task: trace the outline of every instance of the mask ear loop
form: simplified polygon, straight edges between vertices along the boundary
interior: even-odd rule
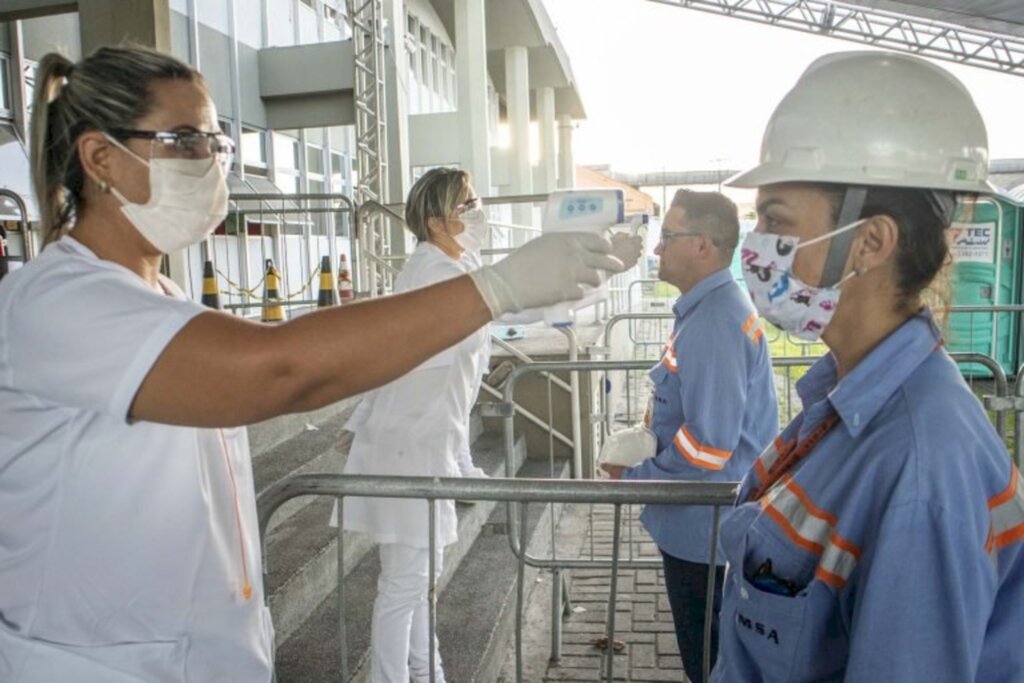
[[[851,229],[835,235],[831,242],[819,286],[825,288],[832,287],[840,282],[842,275],[856,231]],[[838,226],[845,226],[858,220],[866,199],[867,187],[848,187],[845,192],[837,223]]]

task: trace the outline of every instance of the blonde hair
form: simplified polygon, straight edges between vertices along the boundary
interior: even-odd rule
[[[428,225],[428,218],[437,218],[446,219],[452,216],[470,182],[468,173],[459,169],[440,167],[429,171],[416,181],[410,191],[406,202],[405,213],[407,226],[419,242],[430,241],[430,233]]]
[[[86,177],[77,150],[77,140],[82,133],[93,130],[106,131],[117,128],[131,128],[137,120],[149,113],[153,105],[153,81],[178,79],[203,84],[202,76],[189,66],[173,57],[143,47],[120,46],[100,48],[76,65],[63,55],[56,53],[46,54],[38,64],[31,125],[31,162],[33,185],[39,203],[44,239],[47,243],[58,239],[68,230],[83,206]]]

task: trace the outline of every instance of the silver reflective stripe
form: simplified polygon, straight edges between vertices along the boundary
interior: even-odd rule
[[[1013,466],[1009,487],[989,501],[991,527],[988,541],[986,545],[990,554],[994,554],[1007,545],[1024,537],[1024,486],[1020,472]]]
[[[860,551],[855,545],[844,539],[835,532],[837,520],[834,516],[813,506],[805,492],[787,475],[768,491],[761,501],[762,506],[776,522],[783,526],[788,537],[804,549],[820,556],[819,564],[816,574],[817,578],[836,588],[843,588],[856,566]]]

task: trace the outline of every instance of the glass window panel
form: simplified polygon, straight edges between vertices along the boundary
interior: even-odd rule
[[[322,175],[324,171],[323,162],[323,148],[313,145],[307,145],[307,172]]]

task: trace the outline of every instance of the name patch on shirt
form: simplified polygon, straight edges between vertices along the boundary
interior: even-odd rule
[[[760,622],[755,621],[749,618],[737,611],[737,621],[739,625],[756,634],[762,636],[767,640],[774,642],[777,646],[779,643],[779,637],[776,629],[770,627]]]

